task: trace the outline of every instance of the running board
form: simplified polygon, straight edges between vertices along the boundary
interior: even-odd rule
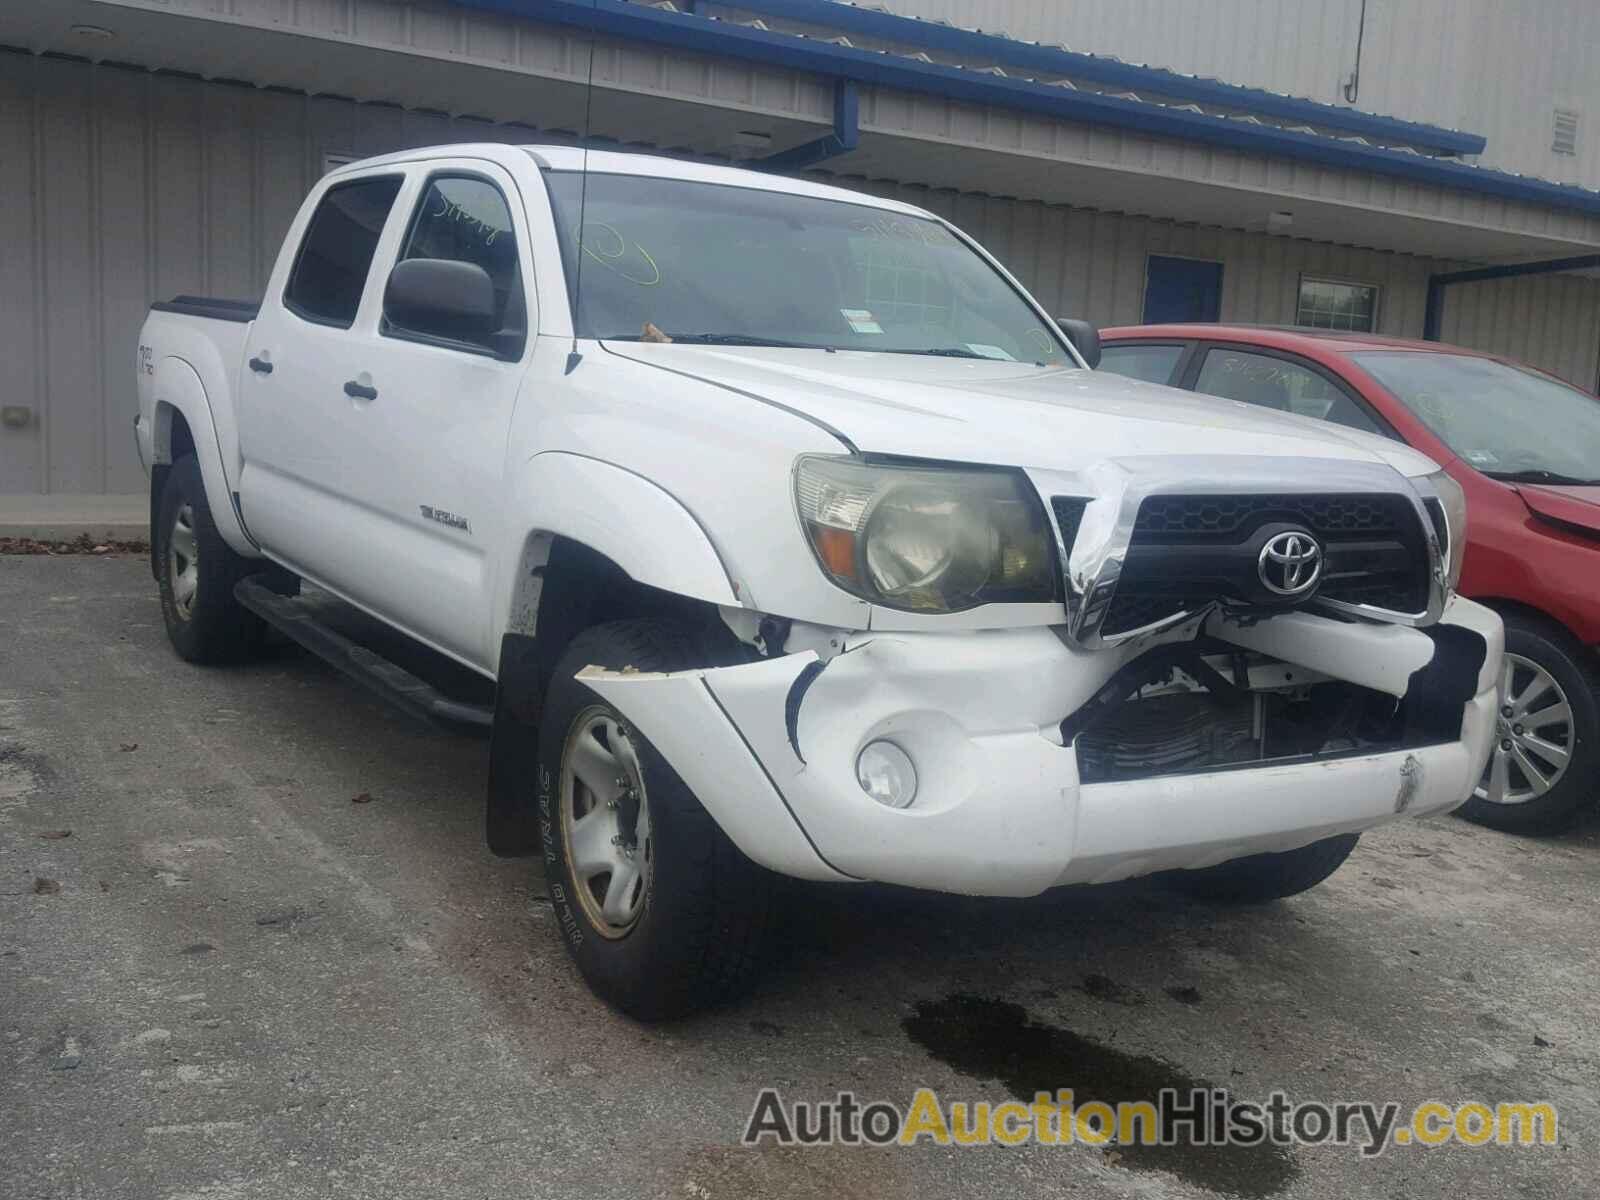
[[[234,594],[239,603],[312,653],[400,709],[421,720],[454,730],[485,734],[493,724],[493,708],[455,700],[403,668],[355,642],[316,618],[302,602],[274,593],[257,577],[247,577],[235,584]]]

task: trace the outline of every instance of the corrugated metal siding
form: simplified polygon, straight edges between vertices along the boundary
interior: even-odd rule
[[[1600,188],[1600,74],[1592,66],[1600,41],[1600,5],[1593,0],[1368,0],[1359,92],[1355,108],[1480,133],[1489,140],[1482,163],[1542,178]],[[1048,43],[1343,105],[1342,86],[1354,68],[1361,0],[996,0],[880,0],[888,10]],[[1551,152],[1553,109],[1558,106],[1583,112],[1577,156]]]
[[[35,417],[26,430],[0,429],[0,493],[129,493],[144,486],[130,431],[136,408],[133,361],[138,331],[150,302],[184,292],[252,298],[263,287],[285,230],[328,153],[364,155],[441,142],[532,139],[527,130],[366,106],[0,52],[0,200],[14,235],[0,240],[0,356],[7,366],[0,382],[0,404],[32,407]]]
[[[1489,230],[1559,240],[1575,246],[1600,244],[1600,218],[1579,211],[1540,206],[1367,172],[1270,157],[1196,143],[1143,136],[1112,128],[1057,120],[933,96],[881,88],[865,88],[861,100],[862,131],[1014,154],[1019,168],[1024,158],[1051,163],[1076,163],[1100,169],[1131,172],[1148,177],[1154,190],[1180,187],[1184,182],[1209,183],[1256,193],[1260,220],[1277,199],[1302,199],[1387,213],[1398,213]],[[1007,177],[1004,169],[984,179],[988,189],[1050,200],[1066,199],[1068,193],[1039,186],[1036,180]],[[873,148],[865,141],[856,161],[869,158]],[[1147,202],[1158,193],[1151,189],[1142,198]],[[1437,253],[1467,253],[1442,247]],[[1358,241],[1359,234],[1339,240]],[[1137,211],[1137,199],[1126,206]]]
[[[1525,277],[1447,287],[1441,340],[1507,355],[1537,365],[1590,390],[1595,390],[1600,363],[1600,285],[1591,279],[1569,276]]]
[[[1411,256],[1218,229],[1203,228],[1081,209],[891,184],[844,181],[845,185],[921,206],[962,226],[1005,262],[1029,289],[1057,315],[1083,317],[1105,326],[1141,323],[1147,258],[1154,253],[1223,262],[1222,322],[1292,324],[1295,320],[1300,278],[1305,274],[1380,286],[1378,332],[1394,336],[1421,337],[1429,274],[1451,269],[1451,265]],[[1447,288],[1443,340],[1514,356],[1593,391],[1600,368],[1600,280],[1553,275]]]
[[[531,140],[525,129],[59,61],[0,54],[0,199],[15,235],[0,241],[0,352],[6,365],[0,403],[30,405],[38,418],[27,431],[0,429],[0,492],[136,492],[143,486],[129,427],[136,408],[133,363],[137,331],[150,301],[183,292],[254,297],[263,286],[284,231],[328,153],[361,155],[448,141]],[[1223,320],[1292,322],[1299,276],[1314,273],[1380,283],[1382,331],[1416,336],[1421,330],[1426,275],[1442,266],[1419,258],[910,185],[844,180],[845,185],[910,201],[946,215],[990,246],[1055,311],[1113,325],[1139,322],[1146,260],[1152,252],[1224,261]],[[1451,288],[1446,310],[1445,337],[1525,358],[1586,386],[1594,386],[1600,333],[1600,283],[1563,276]]]

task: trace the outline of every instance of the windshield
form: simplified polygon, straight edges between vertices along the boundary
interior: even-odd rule
[[[1412,412],[1459,457],[1490,477],[1521,482],[1600,483],[1600,399],[1538,373],[1492,360],[1469,356],[1401,351],[1358,353],[1351,357]]]
[[[1056,334],[988,263],[939,222],[863,205],[740,187],[630,175],[589,174],[585,198],[580,172],[547,172],[579,337],[866,350],[1076,366]],[[585,211],[581,262],[577,233],[581,199]]]

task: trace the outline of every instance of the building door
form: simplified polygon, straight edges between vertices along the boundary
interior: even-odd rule
[[[1221,263],[1151,254],[1148,258],[1143,320],[1147,324],[1214,322],[1219,321],[1223,267]]]

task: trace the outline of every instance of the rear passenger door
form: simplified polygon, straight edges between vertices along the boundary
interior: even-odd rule
[[[360,323],[372,319],[373,265],[397,211],[407,178],[404,168],[392,167],[326,185],[307,218],[289,232],[294,256],[276,271],[248,341],[238,392],[241,453],[240,506],[246,525],[264,549],[312,578],[349,594],[361,590],[346,538],[369,517],[351,502],[360,490],[362,474],[374,466],[358,409],[361,402],[343,389],[359,370]]]

